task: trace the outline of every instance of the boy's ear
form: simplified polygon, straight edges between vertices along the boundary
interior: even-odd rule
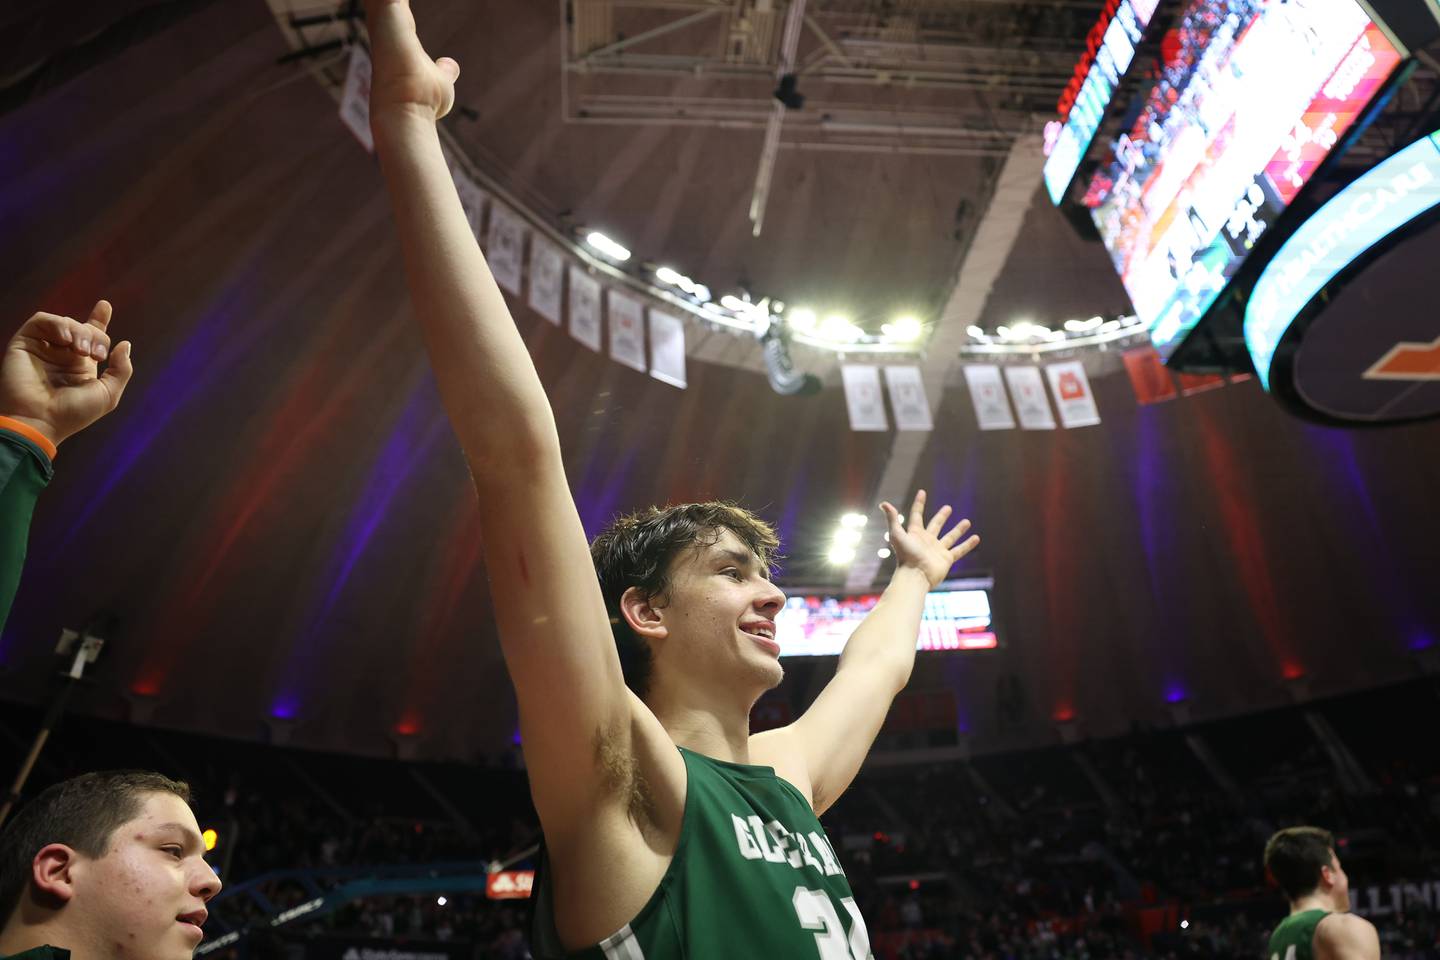
[[[64,903],[73,898],[75,891],[73,872],[78,856],[75,850],[67,845],[53,842],[38,850],[32,861],[32,882],[45,897]]]
[[[668,634],[660,608],[637,587],[632,586],[625,591],[620,602],[620,611],[626,622],[636,634],[650,640],[663,640]]]

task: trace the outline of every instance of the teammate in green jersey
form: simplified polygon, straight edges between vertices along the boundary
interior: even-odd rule
[[[30,520],[37,497],[50,480],[58,445],[115,409],[133,372],[130,343],[124,340],[112,348],[108,329],[113,311],[109,301],[98,300],[86,321],[39,311],[23,324],[0,353],[0,627],[4,626],[18,585],[26,553]]]
[[[751,514],[722,504],[688,505],[629,518],[597,543],[594,561],[564,474],[558,435],[549,400],[467,223],[442,152],[435,122],[453,105],[458,64],[425,53],[406,0],[372,0],[367,5],[372,58],[370,123],[395,214],[414,309],[446,407],[478,488],[487,569],[503,654],[517,695],[523,744],[533,799],[548,842],[554,950],[631,960],[734,958],[867,960],[868,939],[833,850],[816,819],[850,784],[912,668],[925,596],[977,542],[965,520],[947,531],[948,506],[926,521],[923,491],[905,515],[882,503],[897,564],[890,586],[850,639],[833,678],[806,713],[790,726],[751,737],[748,712],[759,697],[782,680],[773,623],[785,597],[768,579],[774,534]],[[611,621],[625,644],[635,689],[628,688]]]
[[[1335,852],[1333,834],[1318,827],[1300,826],[1280,830],[1268,840],[1264,853],[1265,867],[1289,901],[1290,915],[1277,926],[1270,939],[1268,957],[1272,960],[1378,960],[1381,954],[1377,930],[1371,922],[1350,912],[1349,882]]]

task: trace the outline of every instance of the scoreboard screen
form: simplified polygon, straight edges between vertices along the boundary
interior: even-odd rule
[[[790,590],[791,595],[776,619],[776,639],[781,648],[781,656],[833,656],[839,654],[854,631],[879,600],[879,594],[834,595],[800,590]],[[993,625],[990,599],[994,581],[990,576],[946,581],[927,595],[917,645],[919,651],[963,651],[993,649],[999,645]]]
[[[1141,87],[1136,118],[1108,147],[1083,197],[1139,317],[1149,325],[1153,341],[1165,356],[1195,327],[1232,279],[1259,238],[1268,231],[1401,63],[1401,54],[1356,0],[1189,0],[1176,23],[1173,51],[1154,82]]]

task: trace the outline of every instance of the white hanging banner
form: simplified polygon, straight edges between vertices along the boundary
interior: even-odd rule
[[[897,429],[903,431],[932,431],[933,422],[919,366],[888,366],[883,370]]]
[[[1034,366],[1005,366],[1004,373],[1021,427],[1028,430],[1056,430],[1056,423],[1049,405],[1043,380],[1039,368]]]
[[[884,408],[880,385],[880,368],[872,365],[845,364],[841,366],[842,379],[850,423],[852,431],[882,432],[888,430],[888,422]]]
[[[529,268],[529,305],[552,324],[560,325],[562,317],[562,290],[565,261],[564,255],[560,248],[536,234],[531,237]]]
[[[454,184],[472,234],[478,243],[482,243],[486,240],[482,230],[484,211],[488,195],[483,189],[476,185],[458,165],[451,165],[451,173]]]
[[[640,302],[617,290],[612,289],[607,292],[607,308],[609,319],[609,345],[612,359],[642,373],[647,371],[643,319],[643,308]]]
[[[673,315],[651,309],[648,313],[651,350],[651,377],[682,389],[687,387],[684,320]]]
[[[371,62],[367,53],[357,44],[352,49],[340,105],[340,118],[369,153],[374,151],[373,137],[369,121],[369,107],[371,76]]]
[[[592,277],[579,265],[571,264],[568,283],[569,331],[572,337],[597,353],[601,350],[600,283]]]
[[[502,204],[494,202],[491,206],[486,260],[496,281],[503,289],[518,295],[521,287],[523,244],[525,229],[523,219]]]
[[[1101,421],[1095,399],[1082,363],[1077,360],[1051,364],[1046,367],[1046,372],[1061,422],[1066,429],[1099,424]]]
[[[976,414],[978,424],[981,431],[1014,429],[1016,424],[1008,403],[1006,391],[997,365],[967,365],[963,369]]]

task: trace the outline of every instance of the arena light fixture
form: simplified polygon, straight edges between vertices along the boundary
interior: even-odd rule
[[[844,342],[855,342],[864,334],[848,317],[841,314],[832,314],[827,316],[821,324],[819,331],[820,335],[828,339]]]
[[[692,293],[693,295],[701,304],[711,302],[712,296],[710,289],[705,284],[696,284]]]
[[[851,547],[858,545],[862,538],[862,532],[858,529],[849,527],[845,527],[836,532],[835,539],[836,544]]]
[[[448,901],[446,897],[442,895],[438,897],[436,901],[437,905],[443,907],[447,905]]]
[[[967,332],[972,338],[982,339],[987,336],[982,328],[977,325],[971,325],[967,328]]]
[[[585,238],[588,245],[609,258],[621,262],[628,261],[631,256],[631,251],[599,231],[591,231]]]
[[[1085,320],[1072,319],[1066,321],[1064,325],[1065,329],[1072,332],[1081,333],[1096,329],[1104,322],[1103,318],[1099,316],[1095,316]]]
[[[865,526],[868,521],[868,516],[862,513],[854,512],[850,512],[843,515],[840,519],[840,524],[845,527],[857,528]]]
[[[896,318],[890,323],[882,325],[882,332],[886,338],[898,342],[913,342],[921,337],[923,330],[923,326],[920,320],[912,315],[903,315]]]
[[[881,559],[888,559],[891,555],[890,549],[882,547],[877,552],[877,556]]]
[[[842,565],[850,563],[855,559],[855,550],[851,547],[837,544],[828,552],[828,558],[831,563],[837,565]]]
[[[807,333],[813,331],[817,324],[817,316],[813,310],[801,307],[791,310],[788,315],[788,321],[794,329]]]

